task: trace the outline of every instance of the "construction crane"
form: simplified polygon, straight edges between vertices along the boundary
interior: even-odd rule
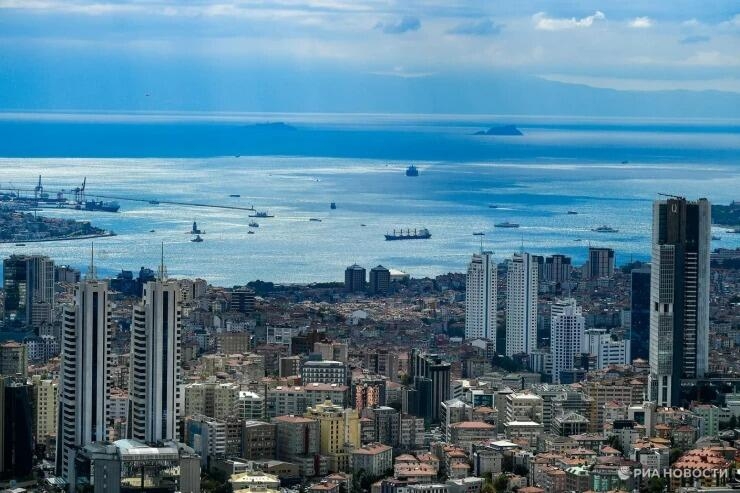
[[[685,197],[671,194],[661,193],[657,193],[657,195],[667,197],[674,198],[680,200],[685,200]]]

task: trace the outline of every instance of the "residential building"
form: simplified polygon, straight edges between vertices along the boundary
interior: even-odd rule
[[[350,293],[365,292],[366,274],[366,270],[362,267],[356,264],[354,264],[346,268],[345,273],[345,290]]]
[[[467,270],[465,308],[465,339],[472,339],[482,338],[493,342],[493,350],[495,351],[497,320],[497,266],[492,257],[492,252],[482,252],[478,254],[474,254]]]
[[[551,306],[551,336],[552,372],[552,382],[558,385],[561,381],[561,371],[573,369],[575,356],[581,352],[581,346],[585,328],[585,319],[582,314],[581,307],[577,305],[575,299],[570,299],[554,302]]]
[[[589,247],[588,256],[588,260],[586,265],[587,269],[585,277],[592,280],[610,278],[613,276],[615,263],[614,250],[610,248],[596,247]]]
[[[301,382],[305,385],[313,383],[319,383],[345,385],[347,381],[347,368],[344,362],[338,361],[327,360],[323,361],[306,361],[301,369]]]
[[[381,476],[393,469],[393,450],[390,446],[378,443],[363,446],[352,451],[352,469],[354,473],[364,470],[368,475],[375,476]]]
[[[515,355],[524,353],[529,354],[537,348],[537,304],[538,282],[537,267],[530,253],[515,253],[508,263],[506,313],[506,349],[505,354],[510,357]]]
[[[304,417],[318,421],[319,425],[320,454],[329,458],[329,467],[331,471],[348,471],[350,467],[350,459],[349,450],[360,446],[360,426],[358,413],[355,409],[349,408],[345,409],[341,406],[335,405],[330,400],[307,409]]]
[[[369,277],[369,294],[387,294],[390,284],[390,270],[380,265],[378,265],[370,270]]]

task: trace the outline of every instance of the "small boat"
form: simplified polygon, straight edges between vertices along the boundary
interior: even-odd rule
[[[150,199],[149,204],[154,205],[158,205],[161,203],[157,200],[151,200]]]
[[[152,229],[148,232],[152,233],[155,232],[155,231],[156,230]]]
[[[250,230],[246,233],[251,234],[255,234],[255,232],[251,230]]]
[[[518,228],[521,226],[517,223],[514,223],[507,221],[501,223],[495,224],[495,227],[500,228]]]
[[[191,242],[202,242],[204,241],[201,237],[200,235],[196,235],[196,237],[192,239],[191,238]]]
[[[253,221],[249,223],[249,227],[256,228],[260,227],[259,226],[259,224],[257,222]]]
[[[242,196],[239,194],[230,194],[229,197],[234,198],[238,198]]]
[[[419,176],[419,172],[417,168],[413,165],[412,165],[407,168],[405,173],[407,177],[415,177]]]
[[[575,239],[572,241],[576,242],[580,242],[584,241],[580,238],[576,238],[578,239]]]
[[[26,244],[24,243],[16,243],[15,246],[20,246],[18,247],[26,246]]]
[[[273,215],[268,214],[268,212],[264,211],[257,211],[259,212],[255,212],[255,214],[249,215],[249,217],[256,218],[271,218],[275,216]]]
[[[600,226],[595,228],[592,228],[591,231],[601,233],[616,233],[620,231],[617,229],[612,228],[606,225],[605,225]]]
[[[322,220],[318,218],[310,218],[309,221],[314,222],[322,222]]]
[[[579,213],[576,211],[570,210],[566,212],[568,213],[566,214],[571,215],[576,215]]]
[[[721,240],[721,237],[719,236],[712,235],[711,238],[712,241],[717,241]]]
[[[330,206],[330,210],[331,209],[333,210],[337,208],[335,202],[331,202]]]
[[[494,204],[489,204],[488,207],[492,209],[498,209],[499,207],[498,205]]]
[[[475,236],[483,236],[486,234],[483,232],[473,232],[475,233],[471,233]]]
[[[628,164],[629,162],[628,160],[625,160],[621,161],[621,164]]]
[[[727,233],[737,234],[740,233],[740,228],[732,228],[734,229],[726,230],[726,234]]]
[[[360,224],[361,227],[366,227],[366,224]]]

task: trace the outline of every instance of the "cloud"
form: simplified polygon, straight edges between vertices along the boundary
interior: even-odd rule
[[[568,18],[555,18],[547,17],[546,12],[539,12],[532,17],[532,18],[535,23],[535,28],[541,30],[553,31],[577,28],[589,27],[593,25],[595,21],[605,20],[606,18],[605,14],[600,11],[595,11],[592,15],[578,19],[574,17]]]
[[[428,77],[436,74],[433,72],[416,72],[408,71],[402,66],[395,66],[392,70],[386,71],[375,71],[370,73],[374,75],[387,76],[397,77],[407,79],[419,78]]]
[[[694,44],[707,42],[711,40],[711,37],[703,35],[692,35],[690,36],[686,36],[678,41],[682,44]]]
[[[421,22],[417,17],[409,16],[405,16],[400,19],[392,21],[385,21],[387,22],[380,21],[375,25],[375,29],[378,29],[387,34],[401,34],[412,31],[418,31],[421,27]]]
[[[633,19],[628,23],[631,28],[643,29],[652,27],[653,22],[650,18],[646,16],[638,17]]]
[[[462,23],[448,30],[446,34],[469,36],[491,36],[500,34],[505,25],[495,23],[490,19],[481,19],[483,20]]]

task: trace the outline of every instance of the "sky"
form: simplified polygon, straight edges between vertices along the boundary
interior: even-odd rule
[[[297,101],[314,100],[310,108],[337,108],[329,103],[333,92],[343,92],[342,98],[364,98],[364,92],[387,92],[404,84],[406,98],[415,99],[428,88],[450,93],[452,101],[468,86],[504,80],[552,82],[623,91],[721,91],[740,95],[740,3],[736,0],[581,0],[446,0],[117,0],[0,0],[0,109],[132,109],[301,110]]]

